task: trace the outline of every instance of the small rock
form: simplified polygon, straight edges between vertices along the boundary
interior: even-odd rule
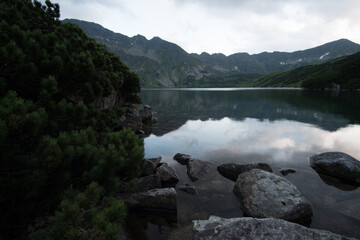
[[[247,216],[262,218],[270,217],[282,219],[303,224],[309,224],[311,220],[312,210],[310,203],[300,192],[296,187],[296,186],[286,179],[265,171],[258,169],[254,169],[239,175],[234,187],[234,192],[242,201],[242,209]]]
[[[190,158],[192,159],[189,159],[186,165],[187,167],[187,172],[189,177],[193,182],[197,180],[201,177],[208,173],[210,169],[211,164],[200,160],[198,159]]]
[[[160,156],[156,158],[149,158],[145,159],[146,162],[143,171],[142,176],[147,176],[155,173],[155,169],[157,168],[159,164],[162,159],[162,157]]]
[[[232,239],[268,240],[287,239],[299,240],[306,239],[335,240],[348,240],[355,239],[332,233],[328,231],[308,228],[298,224],[278,219],[270,218],[266,218],[260,219],[247,217],[226,219],[215,216],[210,216],[209,220],[197,220],[193,221],[193,231],[194,235],[193,239],[198,240],[204,240],[211,239],[215,240]]]
[[[177,190],[179,190],[183,191],[192,195],[198,195],[197,191],[195,187],[196,186],[186,185],[181,185],[177,187]]]
[[[220,165],[217,167],[217,171],[223,176],[233,181],[236,181],[239,174],[249,171],[253,169],[261,169],[269,172],[273,172],[273,171],[269,165],[265,163],[261,163],[251,164],[241,165],[232,163],[229,163]]]
[[[283,168],[278,171],[284,176],[288,175],[290,173],[294,173],[297,171],[295,169],[289,168]]]
[[[158,210],[177,211],[176,192],[174,188],[162,188],[160,189],[153,189],[145,192],[135,193],[123,194],[117,195],[117,198],[125,202],[129,208],[142,208],[152,210]]]
[[[175,187],[179,179],[174,169],[169,166],[165,163],[164,162],[161,166],[156,169],[156,174],[160,177],[161,181],[163,187]]]
[[[183,165],[187,164],[187,163],[191,157],[190,155],[178,153],[172,158],[181,164]]]
[[[318,172],[332,176],[352,183],[360,186],[360,161],[347,154],[340,152],[327,152],[321,154],[310,156],[310,164],[312,168]]]

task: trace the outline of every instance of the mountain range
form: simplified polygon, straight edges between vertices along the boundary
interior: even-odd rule
[[[360,45],[346,39],[342,39],[324,44],[310,49],[292,52],[265,52],[257,54],[237,53],[227,56],[221,53],[211,54],[204,52],[200,54],[188,53],[176,44],[164,40],[158,37],[147,40],[144,36],[138,35],[130,37],[107,29],[98,24],[74,19],[66,19],[62,22],[70,22],[79,26],[88,36],[105,45],[111,51],[118,55],[124,63],[128,65],[130,69],[139,75],[142,87],[184,87],[211,86],[215,87],[222,86],[234,86],[241,82],[249,82],[262,76],[273,72],[290,70],[305,66],[324,63],[337,58],[353,54],[360,51]]]

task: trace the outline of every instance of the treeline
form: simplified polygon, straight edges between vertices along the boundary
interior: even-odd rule
[[[313,65],[299,68],[294,70],[273,73],[248,82],[241,86],[258,87],[301,87],[309,89],[330,89],[336,87],[336,85],[342,89],[360,89],[360,52],[346,57],[339,58],[329,62],[317,65]]]
[[[128,129],[119,129],[118,120],[123,113],[123,107],[141,102],[137,95],[140,90],[139,78],[126,67],[116,55],[107,51],[104,46],[87,37],[78,27],[69,23],[63,24],[59,21],[61,7],[47,0],[44,5],[35,0],[1,0],[0,5],[0,183],[0,204],[1,208],[0,225],[1,236],[5,239],[27,238],[34,239],[114,239],[118,238],[119,224],[126,214],[126,207],[123,202],[117,200],[111,196],[118,188],[121,181],[130,181],[140,174],[144,163],[143,154],[143,142]]]

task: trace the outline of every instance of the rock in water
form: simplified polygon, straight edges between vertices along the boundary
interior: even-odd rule
[[[186,165],[187,167],[187,172],[189,177],[193,182],[197,180],[201,177],[208,173],[210,169],[211,164],[207,162],[202,161],[198,159],[190,158],[192,159],[189,159]]]
[[[226,163],[228,164],[223,164],[218,166],[217,169],[218,172],[223,176],[233,181],[236,181],[239,174],[249,171],[253,169],[261,169],[269,172],[273,172],[273,171],[269,165],[265,163],[248,164],[242,165],[231,163]]]
[[[159,210],[176,211],[177,209],[176,192],[174,188],[162,188],[160,189],[154,189],[146,192],[134,193],[125,194],[117,195],[118,199],[122,200],[126,203],[129,208],[139,208],[153,210]]]
[[[181,185],[177,187],[177,190],[180,190],[189,194],[194,195],[198,195],[197,191],[195,187],[196,186],[192,186],[188,184],[184,184],[186,185]]]
[[[297,171],[295,169],[289,168],[283,168],[278,171],[284,176],[288,175],[290,173],[294,173]]]
[[[156,169],[156,174],[160,177],[161,181],[163,187],[175,187],[179,179],[174,169],[169,166],[165,163],[162,163],[162,165]]]
[[[347,154],[340,152],[327,152],[321,154],[310,156],[310,164],[312,168],[318,172],[344,180],[360,186],[360,161]]]
[[[242,201],[242,206],[244,213],[248,216],[260,218],[265,218],[270,217],[282,219],[293,222],[304,224],[310,223],[312,214],[312,209],[309,202],[299,191],[296,186],[286,179],[269,172],[257,169],[252,170],[239,175],[234,187],[234,192]]]
[[[172,158],[181,164],[183,165],[187,164],[187,163],[191,157],[190,155],[178,153]]]
[[[204,240],[211,239],[215,240],[234,239],[259,240],[273,240],[284,239],[301,240],[305,239],[310,240],[314,239],[321,240],[357,240],[323,230],[311,229],[298,224],[293,223],[278,219],[270,218],[259,219],[250,217],[226,219],[214,216],[210,216],[209,220],[197,220],[193,221],[193,226],[194,240]]]

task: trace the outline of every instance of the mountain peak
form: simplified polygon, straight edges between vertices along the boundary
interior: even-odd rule
[[[227,56],[221,53],[210,54],[205,52],[198,54],[189,54],[177,45],[157,37],[147,40],[143,35],[137,35],[131,38],[118,33],[114,33],[98,24],[72,19],[67,21],[72,22],[80,26],[87,35],[106,45],[108,49],[119,55],[122,60],[129,66],[131,70],[137,73],[140,77],[142,86],[148,87],[153,86],[161,87],[188,86],[192,86],[196,85],[196,81],[208,81],[208,79],[217,79],[226,76],[233,76],[236,74],[265,74],[277,71],[289,70],[304,66],[323,63],[343,56],[353,54],[360,51],[360,45],[345,39],[341,39],[331,42],[309,49],[293,52],[265,52],[251,55],[245,52],[237,53]]]

